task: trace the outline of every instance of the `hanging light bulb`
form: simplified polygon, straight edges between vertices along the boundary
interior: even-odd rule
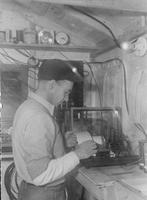
[[[126,41],[121,43],[121,48],[124,50],[128,50],[130,46],[129,42]]]
[[[135,44],[136,40],[134,41],[130,41],[132,42],[125,41],[121,43],[121,48],[126,51],[132,52],[135,51],[135,47],[136,49]]]
[[[0,110],[1,110],[3,106],[1,102],[0,103]]]
[[[77,73],[77,68],[73,67],[72,66],[72,71],[75,73]]]
[[[139,37],[139,38],[129,42],[125,41],[121,43],[121,48],[124,50],[130,52],[128,53],[133,53],[137,56],[144,56],[146,54],[147,50],[147,35],[143,35],[145,36]]]

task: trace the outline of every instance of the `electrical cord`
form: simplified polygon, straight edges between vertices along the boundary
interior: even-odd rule
[[[15,62],[11,62],[13,61],[4,54],[0,52],[0,55],[6,60],[12,64]]]
[[[78,8],[76,8],[72,6],[67,6],[71,8],[72,8],[72,9],[77,11],[78,12],[83,14],[97,22],[106,28],[112,36],[113,39],[117,47],[121,48],[120,44],[119,43],[114,34],[110,28],[111,27],[108,27],[105,23],[91,15],[84,11]]]
[[[144,128],[140,123],[134,123],[134,124],[138,129],[139,130],[144,134],[147,139],[147,133]]]
[[[15,49],[17,52],[26,57],[30,57],[31,56],[26,53],[21,51],[22,50],[16,49]]]
[[[88,65],[89,66],[91,64],[96,64],[94,63],[100,64],[109,63],[113,61],[117,61],[116,60],[120,62],[123,70],[124,84],[125,100],[126,108],[129,115],[128,97],[127,96],[127,84],[126,71],[124,63],[122,60],[123,59],[117,58],[112,58],[101,62],[96,61],[94,62],[89,62],[83,61],[83,63]],[[65,56],[63,57],[67,59],[65,60],[69,60],[69,58],[62,53],[63,52],[57,51],[63,56]],[[98,84],[95,85],[97,85],[100,99],[100,103],[101,101],[100,90],[98,86]],[[93,71],[91,71],[91,65],[90,68],[91,73],[93,73]],[[95,78],[94,75],[93,78]]]
[[[94,63],[102,64],[107,63],[114,61],[116,61],[116,60],[120,62],[123,70],[124,81],[124,85],[125,99],[126,108],[129,115],[128,97],[127,96],[127,79],[125,66],[123,62],[120,58],[111,58],[113,59],[109,59],[101,62],[95,61],[97,62],[87,62],[90,64],[91,63],[95,64]]]
[[[93,72],[89,63],[85,61],[82,62],[85,64],[87,64],[91,72],[91,74],[96,84],[98,91],[100,102],[100,107],[102,107],[102,96],[100,94],[100,89],[96,80]],[[66,56],[60,51],[58,51],[63,57],[64,55],[64,57],[68,62],[69,60],[70,59]]]
[[[17,176],[14,163],[13,161],[8,167],[5,172],[4,177],[4,184],[8,195],[10,199],[11,200],[17,200],[18,190],[19,188],[17,180]],[[15,190],[14,187],[14,183],[15,185]],[[15,179],[13,178],[15,177]],[[14,182],[13,180],[14,179]]]
[[[5,50],[1,48],[1,50],[3,50],[4,53],[1,52],[0,53],[6,59],[10,62],[13,63],[13,62],[17,64],[23,64],[23,65],[26,65],[26,63],[24,63],[10,56]],[[6,53],[4,54],[4,53]]]
[[[93,78],[96,84],[98,91],[100,103],[100,107],[102,107],[102,97],[100,93],[100,89],[98,84],[96,80],[92,69],[89,63],[86,62],[85,65],[86,63],[89,68],[91,72]]]

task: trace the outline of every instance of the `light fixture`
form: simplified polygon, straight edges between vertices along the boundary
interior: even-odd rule
[[[121,48],[124,50],[130,52],[128,53],[133,53],[137,56],[144,56],[147,52],[147,35],[146,35],[139,37],[139,38],[132,41],[125,41],[121,43]]]
[[[77,73],[77,68],[73,67],[72,66],[72,71],[75,73]]]
[[[131,52],[135,51],[135,42],[138,40],[135,40],[131,41],[125,41],[120,44],[122,45],[120,45],[123,50]]]
[[[0,103],[0,111],[3,107],[3,106],[1,102]]]
[[[129,42],[126,41],[121,43],[121,47],[123,50],[127,50],[131,47],[130,46]]]

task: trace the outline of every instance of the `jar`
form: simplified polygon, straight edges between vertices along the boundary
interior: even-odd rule
[[[0,31],[0,42],[5,42],[6,40],[6,32],[4,31]]]
[[[144,162],[145,168],[144,166],[144,171],[147,172],[147,141],[145,141],[144,144]]]
[[[26,29],[28,28],[24,29],[24,43],[29,44],[35,44],[36,42],[36,35],[37,37],[36,31],[32,29]]]

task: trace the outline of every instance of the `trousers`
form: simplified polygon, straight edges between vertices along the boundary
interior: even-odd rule
[[[47,185],[41,186],[36,186],[32,184],[28,183],[27,183],[24,181],[22,181],[20,185],[20,186],[18,194],[18,200],[67,200],[66,188],[65,184],[61,184],[56,186],[51,186]]]

